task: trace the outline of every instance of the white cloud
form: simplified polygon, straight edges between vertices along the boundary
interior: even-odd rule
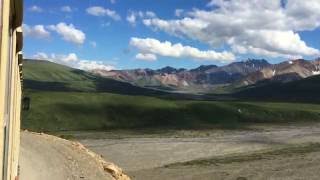
[[[85,70],[92,70],[96,69],[110,71],[110,70],[114,70],[115,68],[114,66],[110,65],[108,65],[104,63],[101,61],[92,61],[86,60],[82,60],[78,62],[79,67],[77,68]]]
[[[292,29],[297,30],[312,30],[319,27],[320,25],[320,1],[318,0],[309,0],[306,2],[304,2],[300,0],[289,0],[288,2],[287,0],[286,8],[285,12],[288,18],[288,22],[291,22]]]
[[[115,4],[116,2],[116,0],[110,0],[111,4]]]
[[[135,26],[137,22],[138,19],[143,18],[153,18],[157,17],[155,13],[152,11],[145,11],[147,12],[139,11],[129,11],[129,12],[126,19],[131,25]]]
[[[45,39],[49,38],[50,36],[50,32],[46,30],[46,28],[42,25],[28,26],[30,25],[24,24],[23,25],[23,31],[25,36],[28,36],[36,38]]]
[[[58,58],[67,63],[72,62],[77,62],[78,60],[78,58],[76,54],[75,53],[71,53],[69,54],[65,56],[63,56],[59,57],[61,58],[57,57]]]
[[[196,48],[188,46],[183,46],[181,43],[173,44],[171,42],[165,41],[166,42],[161,42],[158,40],[150,38],[143,39],[133,37],[130,41],[130,45],[136,48],[140,51],[141,55],[138,56],[143,57],[144,54],[145,55],[149,54],[178,58],[184,58],[182,57],[191,58],[197,60],[215,61],[224,62],[229,62],[235,60],[235,56],[232,53],[224,51],[225,52],[218,52],[211,50],[206,51],[202,51]]]
[[[153,18],[157,16],[156,15],[153,11],[146,11],[145,14],[146,18],[147,17]]]
[[[86,11],[88,14],[95,16],[107,16],[117,21],[120,20],[121,20],[121,18],[119,14],[116,13],[118,12],[108,9],[106,9],[100,6],[94,6],[87,8]]]
[[[97,47],[97,43],[95,41],[91,41],[90,44],[93,48],[96,48]]]
[[[37,12],[38,13],[43,12],[43,9],[41,7],[34,5],[32,6],[28,9],[28,10],[32,12]]]
[[[74,43],[75,44],[83,44],[85,40],[86,36],[85,33],[80,30],[75,28],[73,24],[71,24],[67,25],[66,23],[62,22],[61,22],[56,25],[52,25],[48,26],[49,29],[56,32],[60,35],[61,35],[64,40],[70,42]]]
[[[102,24],[101,22],[101,27],[106,28],[104,27],[108,27],[112,24],[109,22],[103,22]]]
[[[285,6],[281,5],[281,0],[266,1],[258,0],[211,0],[208,6],[213,6],[211,10],[203,10],[195,9],[189,12],[185,12],[185,18],[166,20],[158,18],[147,18],[143,20],[144,24],[157,30],[161,30],[178,37],[185,37],[209,44],[213,47],[218,47],[226,45],[230,47],[238,53],[252,53],[258,55],[267,55],[275,57],[304,56],[316,56],[320,54],[319,50],[308,46],[301,38],[297,31],[313,30],[320,27],[320,0],[303,1],[299,0],[287,0]]]
[[[128,15],[127,16],[126,20],[132,25],[136,25],[136,14],[132,12]]]
[[[57,54],[53,53],[49,55],[43,52],[39,52],[32,56],[34,59],[41,60],[47,60],[56,63],[61,64],[78,69],[80,69],[88,71],[96,69],[100,69],[109,71],[115,69],[115,67],[107,64],[102,61],[93,60],[89,60],[79,59],[75,53],[63,54]]]
[[[43,52],[39,52],[32,56],[34,59],[41,60],[47,60],[53,62],[59,63],[60,64],[67,65],[73,67],[74,67],[75,63],[79,60],[76,54],[75,53],[63,54],[57,54],[53,53],[49,55]]]
[[[175,12],[175,16],[179,17],[182,16],[182,15],[184,11],[183,9],[176,9]]]
[[[69,6],[64,6],[59,9],[63,12],[72,12],[72,8]]]
[[[243,54],[251,53],[256,54],[272,57],[284,57],[289,58],[294,57],[298,57],[302,55],[312,56],[313,55],[319,54],[319,50],[312,48],[307,46],[305,42],[301,40],[300,36],[292,31],[280,31],[262,30],[260,31],[248,31],[245,37],[247,39],[238,39],[240,38],[235,39],[234,45],[232,46],[236,53],[237,52]],[[246,45],[250,43],[250,46]],[[236,51],[239,50],[241,51]]]
[[[42,52],[40,52],[36,53],[34,56],[33,54],[33,58],[42,60],[47,59],[49,58],[47,54]]]
[[[156,61],[157,59],[156,55],[148,53],[139,53],[136,55],[136,59],[140,60],[151,61]]]

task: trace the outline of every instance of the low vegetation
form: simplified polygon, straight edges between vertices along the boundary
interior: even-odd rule
[[[119,128],[148,128],[160,127],[183,128],[208,128],[212,127],[235,128],[241,128],[247,123],[274,123],[316,121],[320,119],[320,105],[306,104],[274,103],[251,102],[213,101],[207,101],[167,100],[158,98],[142,96],[134,96],[105,93],[73,92],[67,92],[29,91],[26,93],[31,99],[31,107],[29,111],[24,111],[23,115],[22,128],[38,131],[56,131],[79,130],[103,130]]]

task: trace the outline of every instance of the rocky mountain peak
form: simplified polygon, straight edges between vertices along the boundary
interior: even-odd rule
[[[194,72],[197,71],[199,72],[200,71],[206,71],[212,69],[218,68],[218,66],[214,65],[202,65],[197,68],[189,70]]]
[[[269,66],[270,64],[267,60],[263,59],[248,59],[242,62],[247,65],[259,66],[262,67]]]
[[[165,73],[170,74],[178,72],[178,70],[177,69],[170,66],[167,66],[163,68],[156,70],[160,73]]]

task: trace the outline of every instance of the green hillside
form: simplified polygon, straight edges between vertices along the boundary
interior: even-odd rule
[[[259,83],[255,85],[249,86],[238,90],[238,92],[233,95],[235,97],[245,99],[259,100],[278,101],[289,101],[312,102],[320,102],[320,76],[313,76],[308,78],[291,82],[286,83],[270,82],[267,81]]]
[[[111,79],[100,77],[85,71],[80,70],[61,65],[47,61],[31,60],[24,60],[24,67],[23,71],[24,75],[24,88],[27,90],[54,91],[70,92],[107,92],[123,94],[140,95],[162,95],[167,93],[150,89],[138,87],[130,84],[118,81]]]
[[[211,102],[205,101],[187,101],[181,100],[175,101],[143,96],[130,96],[105,93],[55,92],[38,92],[29,94],[31,98],[31,109],[23,113],[22,127],[28,129],[36,131],[54,131],[77,130],[103,130],[119,128],[195,128],[193,129],[215,127],[232,128],[243,127],[245,123],[272,123],[295,122],[315,121],[320,119],[320,105],[303,104],[247,102],[227,102],[215,101]]]
[[[46,90],[75,91],[96,91],[96,86],[95,77],[92,75],[83,71],[78,70],[70,68],[66,66],[61,65],[46,61],[24,60],[24,68],[23,70],[25,83],[24,84],[26,89]]]
[[[93,77],[88,74],[88,73],[65,66],[47,61],[35,60],[24,60],[24,64],[23,62],[24,67],[23,71],[25,79],[29,79],[37,81],[59,82],[78,82],[84,80],[89,80]]]

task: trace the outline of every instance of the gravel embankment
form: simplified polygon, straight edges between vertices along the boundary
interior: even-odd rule
[[[121,172],[123,171],[113,164],[105,162],[102,158],[85,148],[79,143],[66,140],[49,135],[27,132],[21,132],[20,170],[20,180],[76,180],[80,179],[93,180],[111,180],[115,179],[120,180],[125,180],[130,178]]]

